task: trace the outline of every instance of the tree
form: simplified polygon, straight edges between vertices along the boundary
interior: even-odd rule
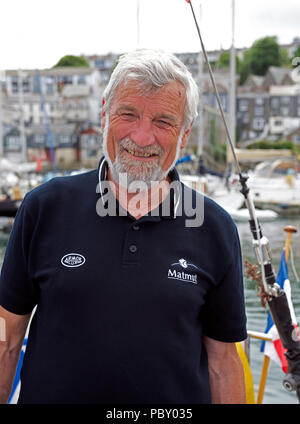
[[[217,63],[217,67],[220,68],[228,68],[230,65],[230,51],[226,52],[222,52]],[[236,72],[239,73],[240,69],[240,61],[237,55],[236,58]]]
[[[252,69],[251,68],[251,62],[252,58],[251,53],[251,49],[249,49],[244,52],[244,54],[243,59],[240,64],[239,75],[240,73],[240,83],[241,85],[246,81],[248,77],[251,73]]]
[[[269,36],[258,40],[254,42],[250,49],[246,50],[242,61],[240,65],[240,80],[242,85],[250,74],[259,75],[265,75],[267,71],[270,66],[282,66],[287,65],[289,60],[287,51],[281,48],[278,43],[276,37]]]
[[[291,65],[291,58],[289,54],[288,50],[282,47],[280,47],[280,62],[281,66],[288,67],[292,66]]]
[[[265,75],[267,71],[270,66],[280,66],[280,47],[277,41],[276,37],[265,37],[256,41],[251,48],[251,70],[253,74],[258,75]]]
[[[82,56],[81,56],[65,55],[67,56],[63,56],[54,67],[54,68],[59,67],[89,67],[89,65],[85,58]]]
[[[300,58],[300,45],[299,45],[294,52],[292,56],[292,59],[299,58]],[[299,64],[299,60],[297,60],[296,62],[295,60],[295,65],[293,66],[298,66]]]

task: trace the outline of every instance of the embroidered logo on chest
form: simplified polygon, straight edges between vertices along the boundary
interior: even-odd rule
[[[170,279],[174,279],[185,282],[189,282],[194,284],[198,284],[197,278],[197,274],[196,274],[191,271],[199,269],[198,268],[198,267],[192,263],[188,263],[184,258],[182,258],[177,262],[170,265],[174,268],[173,269],[169,268],[168,271],[168,278]],[[183,268],[184,270],[181,269]]]
[[[84,256],[80,254],[76,253],[71,253],[64,255],[61,260],[61,264],[66,267],[77,267],[82,266],[85,262],[86,260]]]

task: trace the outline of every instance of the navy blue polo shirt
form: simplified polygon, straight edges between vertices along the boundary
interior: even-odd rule
[[[18,212],[7,247],[0,280],[0,305],[16,314],[28,314],[37,305],[31,324],[21,376],[20,403],[210,403],[209,380],[205,347],[202,341],[203,335],[225,342],[234,342],[247,338],[240,245],[236,228],[230,216],[213,201],[189,189],[192,198],[204,200],[204,220],[200,227],[187,227],[185,213],[177,214],[178,199],[184,203],[182,193],[172,192],[170,214],[165,214],[159,207],[156,216],[146,215],[137,220],[128,214],[121,214],[118,207],[115,216],[100,216],[96,209],[105,197],[100,183],[106,179],[106,162],[102,160],[99,169],[75,176],[56,178],[36,188],[26,195]],[[179,178],[175,170],[169,175],[174,181]]]

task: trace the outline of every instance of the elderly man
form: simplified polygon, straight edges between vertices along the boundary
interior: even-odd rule
[[[23,338],[33,309],[37,305],[31,323],[21,378],[20,403],[245,403],[243,372],[234,342],[246,339],[245,316],[240,246],[236,228],[229,215],[211,200],[183,186],[174,167],[180,151],[186,144],[197,110],[198,94],[196,85],[186,67],[174,55],[150,50],[139,50],[123,56],[114,71],[104,94],[102,116],[104,157],[100,162],[98,170],[71,177],[56,178],[27,194],[18,212],[7,248],[0,281],[0,301],[3,330],[0,348],[0,402],[5,403],[8,399]],[[202,216],[197,225],[187,225],[188,210],[193,210]],[[190,202],[199,206],[194,210]]]

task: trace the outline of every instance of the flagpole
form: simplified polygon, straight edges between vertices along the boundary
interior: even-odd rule
[[[284,247],[285,255],[285,259],[287,263],[288,261],[289,256],[292,240],[292,235],[297,232],[297,229],[293,226],[286,226],[285,228],[284,226],[284,231],[287,232],[287,236],[286,241]]]
[[[262,368],[260,383],[258,392],[257,401],[256,403],[258,404],[262,404],[263,397],[266,383],[268,372],[270,361],[270,357],[266,355],[264,355],[263,367]]]

